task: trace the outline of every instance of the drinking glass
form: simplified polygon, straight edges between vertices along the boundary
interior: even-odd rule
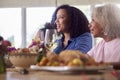
[[[46,29],[45,37],[44,44],[46,48],[50,51],[51,51],[51,47],[52,47],[54,43],[57,38],[57,33],[56,29]]]
[[[40,29],[38,33],[38,37],[40,38],[41,43],[44,43],[45,33],[44,29]]]
[[[45,34],[45,29],[40,29],[37,34],[38,38],[39,36],[40,41],[39,48],[41,49],[38,50],[39,54],[39,56],[37,60],[37,62],[41,62],[39,61],[43,58],[42,57],[46,55],[46,51],[44,47]]]

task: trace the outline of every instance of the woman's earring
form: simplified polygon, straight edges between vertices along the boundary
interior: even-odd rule
[[[105,33],[104,31],[104,35],[107,35],[106,31]]]

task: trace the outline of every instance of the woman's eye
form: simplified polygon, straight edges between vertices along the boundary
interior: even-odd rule
[[[65,17],[63,16],[58,16],[57,19],[63,19]]]
[[[62,16],[60,16],[60,18],[65,18]]]
[[[58,19],[63,19],[65,17],[58,17]]]

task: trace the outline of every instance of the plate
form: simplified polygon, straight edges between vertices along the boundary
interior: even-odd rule
[[[74,72],[87,71],[96,71],[101,70],[112,69],[112,66],[88,66],[84,67],[86,66],[81,67],[77,67],[63,66],[42,66],[32,65],[29,67],[33,70],[41,70],[48,71],[61,72]]]

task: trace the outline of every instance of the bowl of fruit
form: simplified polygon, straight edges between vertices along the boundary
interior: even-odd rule
[[[12,50],[9,54],[9,59],[11,63],[12,63],[15,68],[29,68],[30,66],[31,65],[36,64],[38,57],[39,56],[37,52],[32,52],[28,49],[30,48],[24,48],[20,49]]]

